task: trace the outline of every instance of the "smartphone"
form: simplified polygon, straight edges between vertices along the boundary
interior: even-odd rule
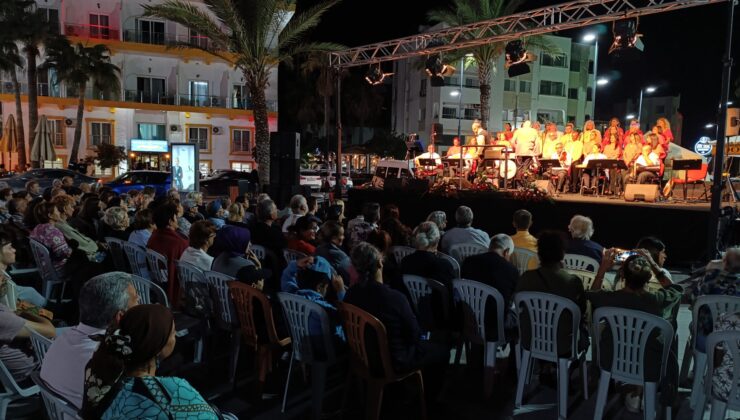
[[[615,261],[619,263],[621,263],[631,256],[639,254],[635,251],[628,251],[630,250],[621,252],[616,256]]]

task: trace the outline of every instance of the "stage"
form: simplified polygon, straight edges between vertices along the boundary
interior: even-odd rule
[[[518,199],[506,192],[484,191],[462,191],[450,194],[412,192],[407,190],[350,189],[346,215],[351,218],[360,213],[364,202],[375,201],[382,205],[390,203],[398,204],[402,221],[412,228],[425,219],[434,210],[446,211],[449,228],[455,226],[454,213],[459,205],[469,206],[474,212],[474,227],[482,229],[492,235],[498,233],[514,233],[511,220],[513,212],[521,208],[529,210],[533,215],[533,225],[531,231],[534,235],[545,229],[557,229],[565,231],[572,216],[580,213],[593,219],[595,231],[592,239],[607,247],[633,248],[641,237],[651,235],[657,236],[666,243],[668,256],[667,266],[686,267],[704,260],[710,207],[708,202],[693,203],[669,202],[648,203],[644,202],[627,202],[622,199],[564,194],[541,201]]]

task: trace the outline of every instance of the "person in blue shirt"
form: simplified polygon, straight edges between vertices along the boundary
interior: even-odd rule
[[[298,273],[298,283],[300,288],[295,293],[321,306],[327,312],[335,343],[345,342],[346,340],[341,324],[341,320],[337,308],[325,298],[330,287],[338,294],[344,294],[344,284],[341,277],[335,274],[330,278],[325,272],[312,270],[311,268],[302,270]],[[309,328],[312,336],[321,336],[321,327],[319,318],[309,317]]]

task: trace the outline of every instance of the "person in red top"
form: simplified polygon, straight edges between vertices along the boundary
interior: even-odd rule
[[[622,148],[628,143],[628,136],[631,134],[636,134],[638,137],[638,142],[640,146],[645,144],[642,131],[641,132],[640,126],[638,120],[631,120],[629,130],[625,132],[622,138]]]
[[[176,204],[168,202],[155,208],[153,212],[153,219],[157,228],[153,231],[147,245],[148,248],[161,254],[168,259],[168,281],[167,288],[168,298],[174,307],[178,306],[180,294],[179,283],[177,279],[176,263],[189,245],[188,240],[186,239],[177,232],[178,224],[178,209]]]
[[[609,142],[609,137],[612,133],[616,134],[618,139],[622,139],[624,136],[624,131],[620,124],[619,118],[613,117],[610,121],[609,125],[605,131],[602,137],[602,146],[606,146]]]
[[[307,255],[315,255],[316,248],[314,244],[316,240],[316,233],[318,229],[317,219],[312,216],[303,216],[297,220],[295,224],[289,228],[289,239],[286,248],[301,252]]]
[[[504,126],[504,133],[505,139],[510,142],[514,134],[512,130],[512,127],[510,123],[505,123]]]
[[[674,137],[671,130],[670,123],[666,118],[662,117],[657,120],[656,124],[661,130],[661,134],[665,137],[666,141],[666,150],[668,150],[668,145],[674,141]]]

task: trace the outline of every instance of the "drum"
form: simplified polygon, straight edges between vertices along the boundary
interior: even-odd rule
[[[515,177],[517,170],[517,166],[516,161],[510,159],[510,160],[501,161],[499,164],[499,172],[501,177],[507,179],[511,179]]]

